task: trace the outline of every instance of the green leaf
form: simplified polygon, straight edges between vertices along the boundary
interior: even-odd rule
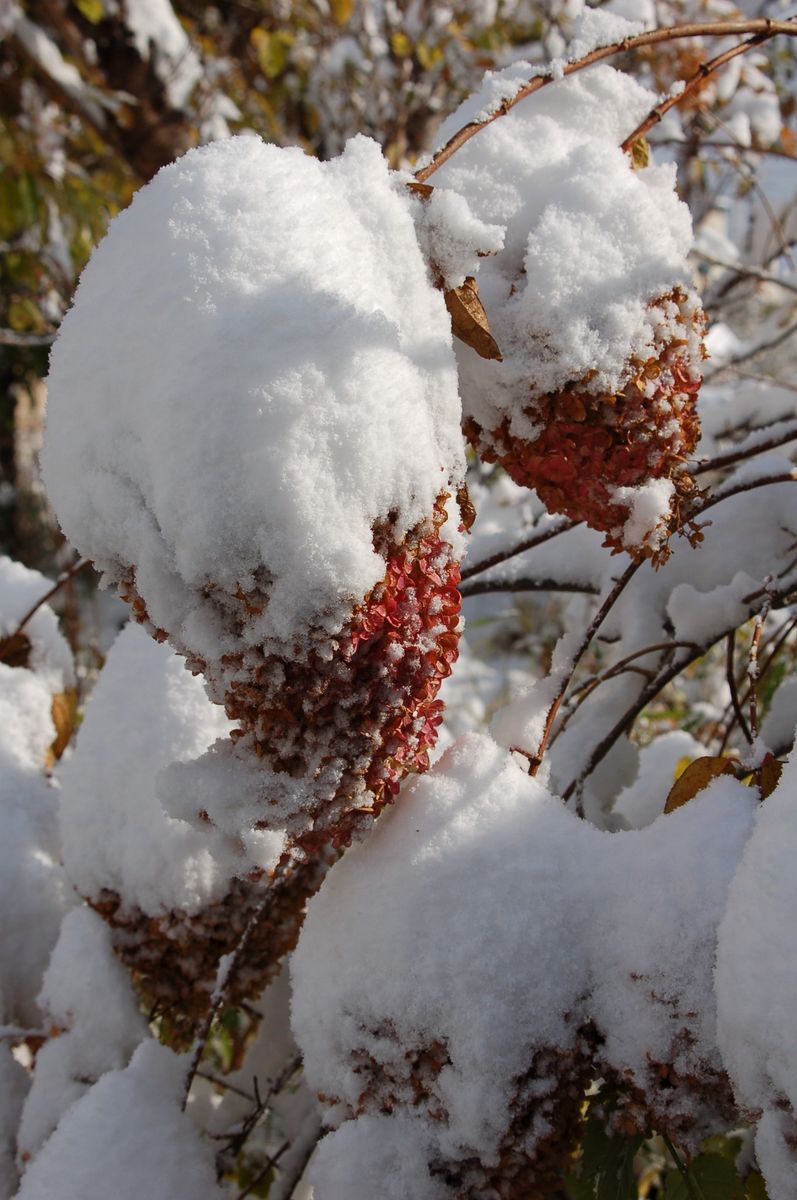
[[[730,1158],[714,1153],[704,1153],[695,1158],[688,1169],[688,1174],[692,1187],[691,1193],[687,1182],[677,1169],[667,1173],[665,1195],[667,1200],[711,1200],[745,1200],[745,1185],[737,1173],[733,1162]]]
[[[748,1176],[745,1182],[745,1200],[769,1200],[768,1195],[763,1177],[756,1172],[751,1172]]]

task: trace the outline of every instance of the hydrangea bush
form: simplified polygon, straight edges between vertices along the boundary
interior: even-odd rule
[[[781,100],[758,47],[797,26],[764,18],[646,31],[615,6],[583,14],[569,47],[544,68],[522,61],[495,72],[440,127],[436,151],[411,171],[390,169],[377,142],[360,134],[328,162],[245,135],[189,151],[139,191],[91,258],[51,355],[44,481],[66,536],[130,608],[79,719],[72,652],[46,603],[59,589],[20,565],[0,559],[0,879],[7,915],[0,947],[0,1200],[142,1199],[477,1200],[792,1197],[797,1189],[797,1060],[793,858],[797,514],[790,446],[797,437],[793,345],[795,207],[747,189],[724,224],[702,224],[703,194],[663,153],[697,94],[724,87],[753,151],[765,144]],[[727,39],[690,74],[672,50],[713,32]],[[661,55],[634,76],[607,59],[659,47]],[[655,71],[674,71],[663,95]]]

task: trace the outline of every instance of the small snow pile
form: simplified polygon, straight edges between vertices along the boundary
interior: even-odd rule
[[[41,985],[41,979],[63,915],[71,902],[67,881],[58,861],[56,794],[45,778],[45,768],[51,758],[57,731],[53,722],[53,705],[74,683],[71,652],[58,630],[55,615],[48,607],[40,609],[18,634],[17,629],[24,616],[52,586],[50,579],[0,556],[0,809],[3,835],[0,841],[0,909],[4,915],[0,928],[0,1021],[35,1027],[39,1022],[35,999]]]
[[[144,187],[95,253],[53,351],[44,474],[65,530],[131,603],[136,618],[184,655],[237,726],[196,771],[175,775],[175,793],[193,794],[207,768],[206,801],[188,814],[253,842],[248,869],[263,868],[262,831],[287,831],[298,858],[350,840],[395,793],[406,770],[425,768],[441,714],[436,692],[457,654],[461,521],[456,500],[464,464],[450,325],[442,297],[430,281],[414,229],[411,198],[400,177],[392,178],[376,144],[358,137],[331,163],[242,136],[191,152]]]
[[[141,1043],[128,1067],[105,1074],[81,1099],[69,1107],[58,1127],[24,1176],[17,1200],[97,1200],[143,1200],[222,1200],[223,1195],[216,1182],[212,1154],[180,1106],[186,1062],[151,1039]]]
[[[43,981],[39,1003],[47,1018],[49,1037],[37,1054],[33,1081],[24,1106],[18,1139],[19,1155],[22,1165],[35,1156],[58,1124],[64,1112],[87,1091],[91,1082],[110,1070],[124,1066],[140,1041],[147,1036],[147,1028],[126,972],[113,954],[108,931],[98,916],[85,907],[74,908],[65,918]]]
[[[375,1194],[400,1195],[387,1177],[374,1186],[376,1175],[397,1159],[425,1153],[428,1174],[419,1171],[414,1200],[485,1193],[509,1172],[535,1193],[557,1178],[578,1131],[583,1090],[595,1076],[623,1081],[622,1127],[664,1129],[681,1144],[698,1144],[713,1119],[719,1129],[735,1110],[716,1045],[713,976],[716,934],[729,882],[751,827],[756,796],[730,778],[719,780],[691,803],[656,823],[655,830],[607,834],[579,820],[487,737],[471,735],[457,744],[377,827],[367,846],[354,848],[330,873],[312,904],[293,961],[293,1022],[311,1084],[323,1095],[327,1120],[340,1127],[322,1147],[315,1173],[318,1200],[366,1200]]]
[[[779,785],[760,807],[754,829],[730,889],[727,907],[719,932],[717,967],[717,1000],[720,1046],[741,1106],[757,1118],[756,1151],[771,1200],[790,1200],[797,1191],[797,1046],[794,1036],[794,1010],[797,993],[797,927],[794,916],[797,899],[794,865],[797,852],[797,815],[795,808],[797,761],[794,756],[784,769]]]
[[[157,796],[157,781],[160,771],[173,762],[194,758],[230,730],[222,710],[208,701],[200,681],[185,671],[183,660],[167,646],[154,643],[141,628],[131,623],[122,631],[108,653],[105,665],[88,702],[72,757],[59,772],[61,795],[59,817],[64,865],[73,884],[83,896],[96,900],[107,890],[122,896],[125,907],[136,907],[153,918],[175,908],[192,914],[223,895],[236,866],[235,846],[227,847],[208,832],[168,816]]]
[[[676,196],[672,166],[650,166],[637,171],[619,145],[656,101],[655,97],[630,78],[604,65],[548,86],[475,135],[440,170],[435,179],[463,196],[478,219],[506,225],[504,249],[481,265],[478,285],[503,362],[481,359],[467,348],[458,347],[467,436],[486,461],[499,461],[519,484],[535,487],[548,509],[584,520],[607,534],[607,545],[665,558],[661,537],[649,537],[659,523],[668,529],[691,485],[680,460],[694,449],[698,434],[695,397],[700,381],[703,317],[690,289],[686,257],[692,243],[689,210]],[[615,489],[635,489],[651,480],[671,481],[677,494],[664,508],[645,513]],[[440,145],[471,118],[478,95],[450,117],[440,131]],[[484,88],[492,95],[494,78]]]

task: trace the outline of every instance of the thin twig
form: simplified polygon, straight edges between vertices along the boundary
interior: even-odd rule
[[[758,34],[770,37],[782,34],[789,36],[797,36],[797,21],[776,21],[763,18],[744,21],[725,21],[687,24],[652,30],[594,50],[580,59],[563,65],[561,75],[568,76],[607,58],[636,49],[669,41],[695,37]],[[536,75],[518,89],[514,96],[504,101],[498,109],[480,121],[473,121],[455,133],[427,164],[414,174],[418,182],[425,182],[469,140],[482,129],[508,112],[524,99],[553,82],[560,76],[558,71],[555,77],[552,73]]]
[[[563,791],[562,798],[567,801],[603,760],[618,740],[631,729],[636,719],[641,713],[673,679],[739,626],[735,623],[695,647],[691,653],[684,655],[676,655],[674,660],[661,669],[655,678],[642,688],[633,702],[591,752],[587,761],[579,773]],[[769,587],[742,599],[750,608],[743,621],[748,620],[763,608],[764,603],[768,603],[772,608],[779,607],[791,602],[795,589],[795,580],[788,580],[778,591]],[[763,598],[762,603],[755,603]]]
[[[645,135],[660,122],[667,113],[687,96],[697,89],[715,72],[734,58],[757,46],[762,44],[774,35],[768,32],[763,32],[723,52],[712,59],[701,64],[679,92],[671,94],[653,108],[647,116],[623,142],[620,149],[628,153],[637,140]]]
[[[51,588],[35,602],[19,622],[13,632],[0,641],[0,660],[2,660],[11,643],[18,637],[35,614],[46,604],[71,580],[80,572],[92,563],[90,559],[81,558],[59,576]]]
[[[286,1140],[275,1154],[267,1159],[261,1170],[256,1174],[245,1188],[238,1195],[237,1200],[245,1200],[262,1181],[270,1170],[278,1164],[279,1160],[285,1153],[289,1149],[290,1143]]]
[[[704,382],[713,381],[726,372],[755,358],[760,354],[775,349],[797,333],[797,321],[772,338],[749,348],[725,363],[720,365],[712,372],[707,373],[704,377]]]
[[[756,444],[731,451],[713,458],[701,460],[691,465],[689,469],[691,474],[695,475],[728,467],[797,439],[797,425],[791,424],[786,430]]]
[[[736,634],[736,629],[727,635],[726,644],[726,678],[729,689],[731,706],[745,738],[748,743],[752,745],[753,736],[747,722],[741,705],[735,676],[734,657]]]
[[[606,617],[642,564],[643,559],[630,562],[602,603],[583,635],[575,651],[571,657],[569,667],[563,677],[556,694],[549,708],[542,736],[535,752],[530,758],[528,774],[532,776],[536,775],[543,758],[560,704],[572,679],[578,664],[597,633]]]
[[[185,1080],[181,1108],[185,1109],[193,1080],[197,1072],[214,1022],[224,1002],[228,985],[232,979],[251,938],[267,906],[273,899],[273,886],[266,888],[260,901],[252,911],[233,951],[219,960],[216,983],[205,1019],[194,1043]]]
[[[726,270],[738,277],[740,281],[746,278],[751,278],[778,286],[790,292],[797,293],[797,281],[785,280],[760,268],[749,265],[728,263],[693,249],[692,253],[698,258],[709,265]]]
[[[599,587],[592,583],[576,583],[541,577],[536,579],[521,577],[512,579],[499,577],[475,581],[459,589],[463,599],[478,595],[499,592],[530,592],[541,591],[598,595]]]
[[[516,543],[509,549],[497,552],[478,562],[466,567],[460,575],[463,582],[515,556],[544,543],[561,534],[573,528],[581,522],[563,518],[554,523],[545,530],[530,535]]]
[[[708,498],[690,514],[690,520],[700,517],[707,511],[727,499],[740,494],[749,492],[766,486],[793,481],[797,481],[797,467],[793,471],[779,473],[743,482],[727,488]]]
[[[749,725],[751,736],[751,741],[757,737],[759,731],[757,689],[759,675],[758,654],[764,622],[768,614],[769,606],[766,602],[760,611],[756,616],[749,654],[747,675],[749,683]]]

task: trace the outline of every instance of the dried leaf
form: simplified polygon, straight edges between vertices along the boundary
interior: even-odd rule
[[[758,771],[754,773],[752,783],[759,786],[762,800],[767,798],[775,790],[780,780],[784,763],[768,754],[764,759]]]
[[[434,186],[420,182],[416,180],[412,180],[406,186],[421,198],[425,200],[430,198],[434,191]]]
[[[0,641],[0,662],[10,667],[28,667],[31,648],[30,640],[25,633],[15,633]]]
[[[52,701],[51,714],[56,731],[56,737],[48,751],[47,767],[51,767],[62,755],[70,741],[77,723],[78,701],[78,695],[76,689],[70,688],[54,696]]]
[[[338,26],[343,26],[347,24],[351,18],[354,8],[354,0],[330,0],[330,7],[333,19]]]
[[[705,789],[712,780],[722,775],[735,775],[735,761],[726,757],[703,756],[693,761],[683,772],[672,786],[665,805],[664,812],[669,813],[684,805]]]
[[[631,147],[630,152],[632,169],[636,170],[643,169],[649,166],[651,161],[651,155],[649,143],[643,135],[637,139]]]
[[[457,502],[460,510],[462,526],[465,532],[469,532],[472,527],[477,515],[475,507],[472,502],[469,491],[466,485],[462,484],[458,489],[456,495]]]
[[[484,358],[493,360],[502,361],[502,356],[498,346],[490,331],[487,315],[480,299],[475,279],[468,276],[460,287],[449,289],[445,292],[445,303],[452,320],[453,334]]]

